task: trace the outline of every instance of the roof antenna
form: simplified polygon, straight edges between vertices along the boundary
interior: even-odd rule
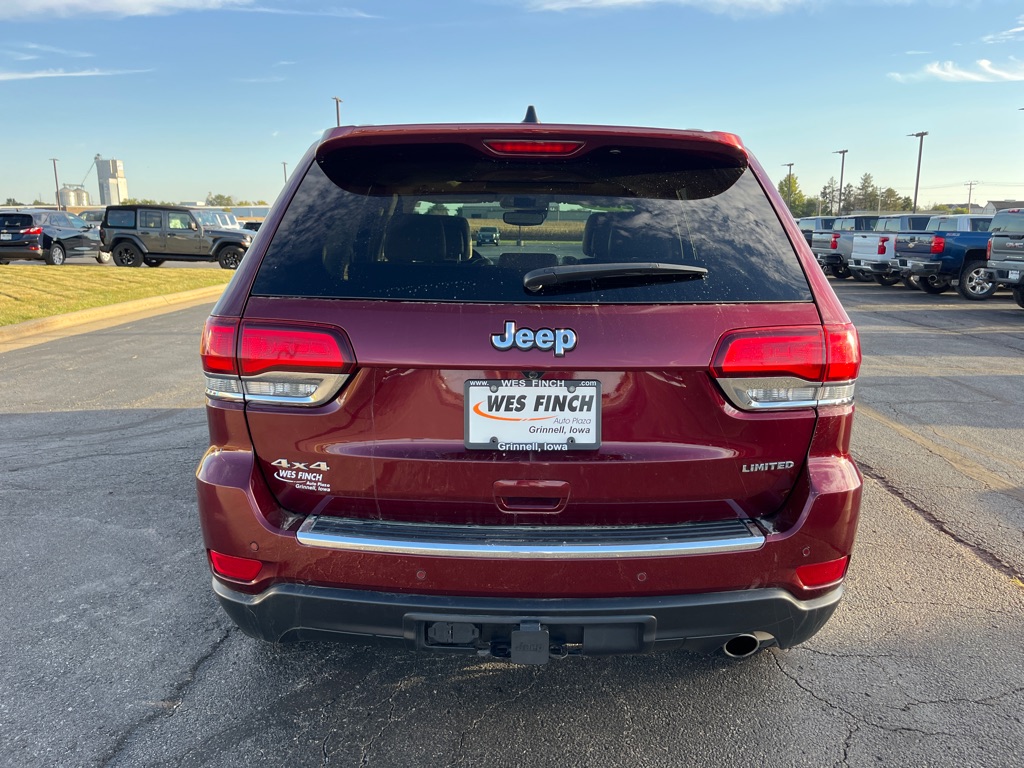
[[[527,109],[526,115],[522,123],[538,123],[540,122],[537,115],[534,105],[529,105]]]

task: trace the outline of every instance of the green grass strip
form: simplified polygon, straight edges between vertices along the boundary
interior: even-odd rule
[[[0,266],[0,327],[35,319],[139,299],[165,295],[227,283],[235,272],[219,269],[141,269],[68,265],[58,267],[9,264]]]

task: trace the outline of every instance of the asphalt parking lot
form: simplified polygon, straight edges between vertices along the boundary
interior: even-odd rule
[[[0,678],[0,764],[15,766],[469,765],[580,766],[776,765],[781,766],[1016,765],[1024,743],[1024,479],[1024,412],[1018,407],[1024,368],[1024,313],[1004,294],[983,303],[840,280],[837,291],[860,330],[865,353],[853,443],[866,482],[860,532],[844,601],[826,629],[803,647],[763,652],[741,663],[686,654],[567,660],[532,669],[471,657],[423,656],[400,650],[307,643],[278,647],[251,640],[232,627],[212,598],[197,522],[192,474],[207,439],[196,341],[209,304],[0,354],[5,393],[0,412],[5,480],[0,486],[0,515],[9,533],[0,564],[6,599],[4,673]]]

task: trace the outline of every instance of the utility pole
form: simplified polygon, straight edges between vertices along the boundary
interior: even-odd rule
[[[284,181],[286,185],[287,183],[287,163],[282,161]]]
[[[913,205],[913,213],[917,213],[917,206],[920,172],[923,149],[923,139],[929,133],[925,131],[909,134],[908,137],[915,137],[919,138],[919,150],[915,183],[915,187]]]
[[[58,158],[50,158],[53,164],[54,176],[55,182],[56,202],[58,211],[62,210],[59,193],[60,188],[58,178],[57,170],[57,166]]]
[[[340,104],[343,100],[336,96],[331,98],[335,101],[336,107],[336,118],[337,126],[340,127]]]
[[[972,213],[971,206],[972,194],[973,190],[973,186],[977,185],[981,182],[975,181],[970,181],[964,184],[969,187],[969,192],[968,201],[967,205],[969,214]]]
[[[793,163],[784,163],[783,166],[788,168],[788,198],[786,202],[790,209],[791,214],[792,212],[792,199],[793,195],[792,172]]]
[[[845,162],[845,156],[849,149],[844,149],[842,150],[834,151],[833,154],[841,154],[841,172],[839,184],[838,203],[838,210],[834,212],[837,215],[842,215],[842,207],[843,185]]]

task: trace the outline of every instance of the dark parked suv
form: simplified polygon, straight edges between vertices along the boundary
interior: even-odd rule
[[[854,541],[862,484],[848,445],[860,356],[858,336],[767,175],[737,137],[726,133],[544,124],[337,127],[309,149],[205,327],[202,338],[210,444],[196,471],[200,517],[216,594],[227,613],[247,634],[272,641],[334,638],[389,642],[425,651],[485,654],[533,665],[566,655],[634,653],[679,648],[744,657],[768,645],[791,646],[816,634],[838,605]],[[440,207],[462,214],[480,205],[523,234],[492,256],[470,250],[467,218],[431,213]]]
[[[221,228],[202,223],[197,214],[189,209],[173,206],[125,205],[107,207],[100,231],[104,251],[110,253],[116,266],[138,267],[143,265],[158,267],[168,260],[183,261],[217,261],[224,269],[237,269],[255,234],[246,230]]]
[[[74,214],[60,211],[41,209],[0,210],[0,265],[12,260],[41,260],[50,265],[63,265],[69,256],[83,256],[95,258],[103,264],[98,234],[95,228]]]

